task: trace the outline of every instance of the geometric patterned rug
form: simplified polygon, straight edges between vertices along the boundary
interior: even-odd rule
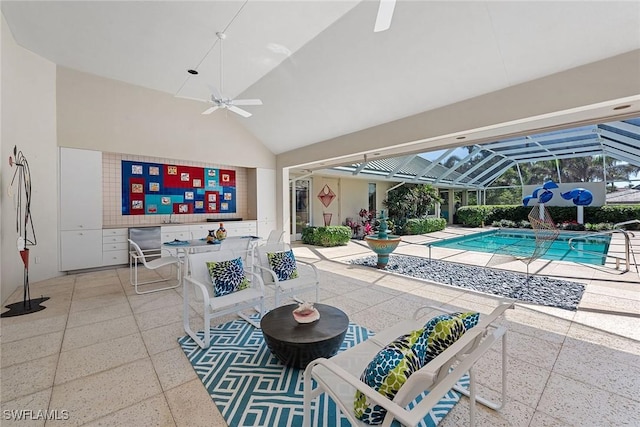
[[[230,322],[211,328],[211,345],[207,350],[202,349],[188,336],[180,337],[178,341],[198,376],[229,426],[235,427],[262,426],[301,426],[303,414],[303,370],[284,366],[270,352],[264,340],[261,330],[255,328],[243,320],[235,320]],[[324,427],[347,427],[351,425],[336,407],[334,402],[324,394],[314,400],[312,408],[313,426]],[[460,394],[451,390],[430,413],[421,425],[433,427],[441,420],[458,401]],[[373,332],[351,322],[340,352],[367,339]],[[204,332],[200,331],[198,335],[202,337]]]

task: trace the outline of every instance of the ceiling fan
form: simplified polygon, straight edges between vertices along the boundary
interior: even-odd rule
[[[205,101],[214,104],[201,113],[204,115],[210,114],[219,109],[227,109],[244,117],[249,117],[253,114],[245,110],[238,107],[240,105],[262,105],[262,101],[259,99],[234,99],[226,98],[222,95],[223,85],[223,41],[227,36],[222,32],[217,32],[216,35],[220,41],[220,90],[209,84],[209,88],[211,92],[209,101]]]
[[[380,0],[379,5],[378,11],[374,28],[374,32],[379,32],[384,31],[390,28],[392,18],[396,2],[396,0]]]

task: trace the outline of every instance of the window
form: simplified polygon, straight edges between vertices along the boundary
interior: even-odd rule
[[[371,211],[376,211],[376,184],[374,183],[369,183],[368,188],[368,210]]]

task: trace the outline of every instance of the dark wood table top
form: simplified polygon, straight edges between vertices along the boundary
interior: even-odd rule
[[[324,304],[314,303],[314,307],[320,312],[320,319],[311,323],[298,323],[294,318],[292,313],[299,305],[293,304],[278,307],[270,311],[262,317],[261,323],[261,327],[264,334],[276,340],[293,344],[301,344],[318,342],[327,340],[343,334],[348,327],[349,320],[347,315],[338,308]]]

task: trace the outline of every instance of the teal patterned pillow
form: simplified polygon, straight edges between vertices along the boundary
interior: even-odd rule
[[[479,313],[471,312],[463,313],[444,314],[436,316],[428,321],[424,327],[424,334],[426,338],[426,351],[423,365],[428,363],[432,360],[462,336],[466,331],[477,324],[479,317]]]
[[[245,276],[242,259],[239,257],[235,259],[226,261],[210,262],[206,263],[213,284],[214,296],[216,297],[226,295],[249,287],[249,282]]]
[[[289,251],[266,253],[270,268],[274,271],[279,281],[283,281],[299,277],[298,276],[296,261],[292,250]]]
[[[402,386],[412,373],[420,369],[425,356],[426,348],[426,336],[423,329],[420,329],[399,337],[378,352],[377,354],[365,369],[359,379],[389,399],[393,399]],[[357,418],[368,424],[381,424],[387,411],[380,406],[368,402],[365,395],[357,390],[354,405],[354,413]]]

